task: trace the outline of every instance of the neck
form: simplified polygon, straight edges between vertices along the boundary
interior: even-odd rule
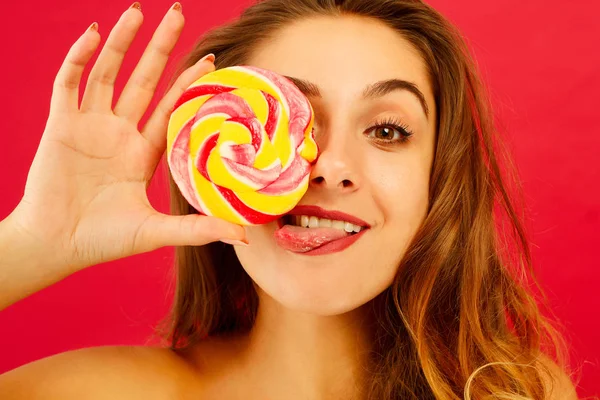
[[[291,392],[303,399],[358,398],[364,387],[364,368],[370,350],[365,306],[344,314],[333,316],[320,316],[287,309],[258,289],[260,304],[255,324],[248,337],[245,353],[245,358],[254,382],[260,382],[265,389],[269,398],[283,398],[292,399]]]

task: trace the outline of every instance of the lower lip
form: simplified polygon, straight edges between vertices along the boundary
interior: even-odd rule
[[[304,255],[309,256],[316,256],[330,254],[342,251],[346,249],[362,237],[362,235],[369,229],[364,229],[357,233],[328,243],[313,250],[306,252],[294,252],[294,254]]]

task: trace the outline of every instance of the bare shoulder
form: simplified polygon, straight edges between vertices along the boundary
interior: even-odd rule
[[[571,378],[567,373],[552,360],[548,357],[544,355],[540,360],[541,363],[548,368],[550,375],[544,374],[544,380],[548,394],[548,398],[545,400],[577,400],[578,396],[575,387]]]
[[[116,399],[181,399],[186,398],[185,394],[195,393],[195,371],[186,361],[168,349],[149,347],[119,346],[106,346],[70,351],[33,362],[6,373],[0,376],[0,392],[4,400],[31,399]]]

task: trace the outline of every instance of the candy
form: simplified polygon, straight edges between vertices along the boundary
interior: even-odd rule
[[[169,120],[167,143],[167,160],[173,178],[185,199],[201,214],[218,217],[240,225],[253,225],[271,222],[288,212],[296,205],[307,190],[311,167],[319,153],[313,134],[314,112],[308,100],[291,81],[271,71],[251,66],[235,66],[216,70],[198,79],[184,92],[174,107]]]

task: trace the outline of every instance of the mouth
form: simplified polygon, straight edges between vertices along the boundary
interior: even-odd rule
[[[289,251],[305,255],[322,255],[344,250],[357,241],[371,227],[366,222],[354,216],[338,211],[330,211],[314,206],[299,206],[278,220],[278,228],[274,234],[276,242],[279,246]]]
[[[334,220],[307,215],[293,215],[287,214],[278,220],[278,226],[281,228],[286,225],[296,226],[309,229],[322,228],[331,228],[340,230],[350,234],[355,234],[360,232],[364,229],[369,229],[364,225],[357,225],[347,221],[339,220]]]

